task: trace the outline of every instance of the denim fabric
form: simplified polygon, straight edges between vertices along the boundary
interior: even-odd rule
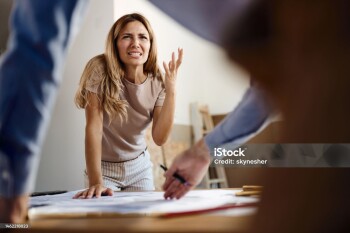
[[[88,0],[37,0],[25,1],[21,0],[15,2],[12,10],[10,26],[10,36],[7,48],[0,61],[0,196],[11,197],[31,192],[34,186],[41,146],[44,138],[59,85],[62,77],[63,67],[71,37],[75,34],[77,28],[85,11]]]

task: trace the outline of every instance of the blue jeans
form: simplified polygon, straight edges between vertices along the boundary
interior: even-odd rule
[[[0,196],[11,197],[31,192],[34,186],[36,174],[39,163],[39,154],[50,118],[57,91],[62,77],[64,61],[66,57],[68,46],[76,26],[80,23],[82,13],[86,10],[87,0],[21,0],[14,3],[11,19],[10,30],[10,36],[7,51],[2,55],[0,63]]]

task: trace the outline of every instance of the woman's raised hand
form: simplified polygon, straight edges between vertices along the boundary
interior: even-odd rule
[[[172,58],[171,60],[168,64],[165,62],[163,62],[163,66],[165,71],[165,88],[167,93],[175,92],[175,88],[177,75],[177,71],[180,66],[182,62],[183,54],[183,49],[178,48],[178,56],[177,60],[176,60],[174,51],[172,54]]]

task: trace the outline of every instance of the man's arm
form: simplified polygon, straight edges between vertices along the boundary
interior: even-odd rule
[[[257,86],[253,84],[245,93],[241,101],[236,108],[205,137],[205,142],[212,152],[216,146],[217,147],[227,143],[239,145],[245,142],[251,138],[267,126],[270,122],[270,118],[273,114],[273,110],[266,99],[264,93]]]
[[[163,186],[165,192],[164,197],[170,199],[175,198],[179,199],[199,183],[207,171],[210,161],[210,153],[214,148],[227,143],[231,143],[240,144],[244,142],[254,135],[257,131],[261,130],[268,121],[271,110],[264,98],[263,94],[254,85],[248,89],[243,98],[235,110],[228,115],[217,127],[204,138],[203,138],[190,148],[176,157],[169,169],[165,174],[166,180]],[[175,172],[182,176],[191,185],[184,185],[172,177]]]

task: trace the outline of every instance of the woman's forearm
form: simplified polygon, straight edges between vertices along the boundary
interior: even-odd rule
[[[165,86],[166,94],[164,102],[162,107],[156,107],[154,111],[154,120],[153,124],[152,133],[153,139],[156,144],[160,146],[165,143],[171,131],[174,119],[175,111],[176,82],[177,76],[177,72],[182,62],[183,53],[183,49],[178,48],[178,57],[179,58],[175,59],[175,54],[173,51],[171,60],[169,63],[163,62],[163,66],[165,71]]]
[[[158,109],[158,116],[154,118],[152,133],[154,142],[158,145],[160,146],[165,143],[170,134],[172,127],[174,119],[175,111],[175,91],[174,91],[170,93],[167,93],[162,107],[160,107],[160,112]]]
[[[98,130],[91,129],[88,127],[86,128],[85,149],[86,166],[89,182],[89,186],[95,185],[98,184],[103,184],[101,168],[101,154],[102,150],[101,146],[102,144],[101,139],[102,141],[102,132],[96,131]]]

